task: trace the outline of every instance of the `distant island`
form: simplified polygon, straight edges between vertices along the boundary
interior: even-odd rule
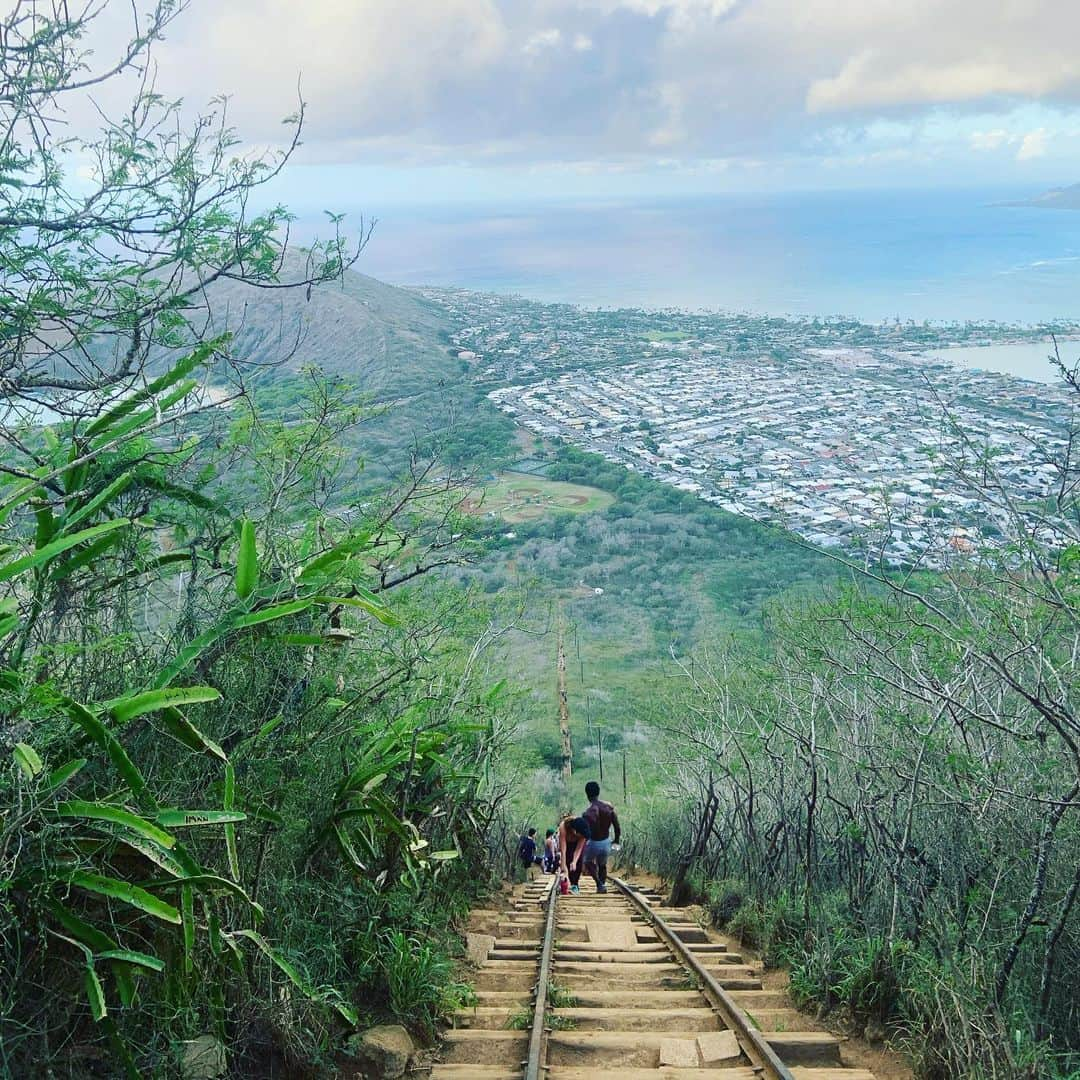
[[[1080,210],[1080,183],[1064,187],[1052,189],[1030,199],[1002,203],[997,205],[1010,206],[1022,206],[1069,210]]]

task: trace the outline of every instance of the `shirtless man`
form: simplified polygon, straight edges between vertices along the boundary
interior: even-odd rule
[[[591,803],[581,817],[590,827],[590,837],[584,851],[584,869],[595,879],[597,892],[601,894],[606,893],[607,865],[612,846],[611,832],[614,831],[614,845],[619,845],[621,836],[621,828],[614,806],[600,799],[600,785],[595,781],[589,781],[584,792]]]

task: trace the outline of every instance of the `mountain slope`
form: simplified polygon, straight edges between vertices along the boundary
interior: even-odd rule
[[[1028,206],[1051,209],[1057,209],[1080,210],[1080,183],[1060,188],[1052,189],[1028,200],[1006,204],[1018,206]]]
[[[446,323],[436,307],[418,296],[349,269],[341,279],[309,289],[262,289],[231,281],[216,282],[208,292],[212,329],[232,331],[235,351],[244,360],[260,363],[276,363],[285,358],[285,368],[295,371],[310,365],[356,381],[381,402],[432,388],[432,381],[458,379],[459,369],[439,335]],[[299,260],[292,260],[281,277],[287,282],[300,276]]]
[[[253,371],[262,387],[277,388],[306,367],[314,366],[354,383],[376,406],[390,406],[384,414],[367,421],[362,431],[363,455],[374,468],[371,477],[401,470],[414,446],[424,453],[437,449],[441,458],[452,464],[473,463],[493,453],[496,458],[510,441],[513,426],[476,391],[449,347],[446,318],[436,306],[414,293],[387,284],[353,270],[347,270],[341,279],[311,288],[265,289],[230,281],[216,282],[206,293],[210,333],[231,332],[235,357]],[[302,279],[302,262],[294,256],[280,276],[284,282]]]

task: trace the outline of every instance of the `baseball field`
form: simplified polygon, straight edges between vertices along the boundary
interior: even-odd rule
[[[472,494],[462,507],[469,513],[498,516],[508,523],[520,523],[536,520],[554,513],[587,513],[604,509],[615,502],[614,496],[597,488],[550,480],[526,474],[502,473],[492,482]]]

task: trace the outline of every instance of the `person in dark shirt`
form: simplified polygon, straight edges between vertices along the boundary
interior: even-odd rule
[[[519,842],[518,853],[518,858],[527,876],[535,862],[536,846],[535,836],[536,832],[536,828],[530,828],[525,835],[522,836]]]
[[[611,804],[601,800],[599,783],[591,781],[586,785],[585,792],[590,804],[582,816],[590,828],[590,838],[584,853],[584,868],[595,880],[597,893],[606,893],[607,865],[610,854],[613,849],[612,831],[615,848],[619,845],[621,838],[621,828],[615,808]]]
[[[559,847],[570,884],[570,891],[575,894],[579,893],[579,882],[582,869],[582,856],[591,835],[590,824],[582,817],[574,818],[566,817],[559,826]]]

